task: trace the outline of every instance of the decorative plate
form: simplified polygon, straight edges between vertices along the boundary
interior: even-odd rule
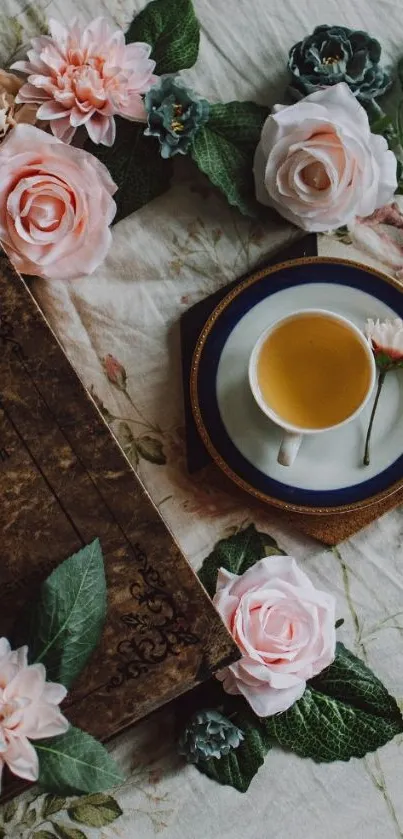
[[[191,404],[198,430],[212,458],[234,482],[259,499],[289,510],[311,514],[343,512],[370,505],[397,491],[403,484],[403,371],[390,372],[386,379],[372,434],[370,466],[363,466],[364,441],[374,396],[355,421],[337,430],[305,438],[295,462],[291,467],[283,467],[276,462],[282,431],[260,411],[253,398],[248,384],[248,363],[250,354],[259,335],[276,320],[301,309],[320,308],[342,314],[363,329],[367,318],[403,317],[403,289],[398,282],[376,270],[355,262],[334,258],[309,257],[285,262],[257,272],[239,284],[218,305],[203,328],[194,353],[191,376]]]

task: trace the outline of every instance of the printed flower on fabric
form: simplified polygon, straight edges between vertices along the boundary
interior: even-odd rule
[[[40,36],[32,39],[32,48],[28,53],[28,61],[18,61],[11,67],[28,74],[28,81],[21,89],[17,98],[18,102],[39,103],[38,118],[50,121],[52,132],[65,143],[70,143],[78,127],[84,124],[92,141],[109,146],[113,145],[116,132],[114,114],[133,120],[145,120],[143,96],[158,78],[152,74],[156,63],[149,58],[152,47],[144,43],[125,44],[124,33],[120,30],[112,30],[105,18],[99,17],[82,30],[75,19],[69,28],[54,20],[49,21],[51,36]]]
[[[92,155],[82,149],[67,146],[51,135],[33,126],[19,124],[10,132],[0,146],[0,243],[19,272],[37,275],[47,279],[69,279],[93,272],[105,257],[111,242],[110,224],[116,212],[116,206],[112,196],[117,189],[105,166]]]
[[[304,694],[307,680],[318,674],[333,661],[335,654],[335,600],[332,595],[316,589],[293,558],[285,556],[272,556],[262,559],[240,576],[221,568],[218,575],[216,593],[212,601],[242,652],[242,658],[217,674],[228,694],[242,694],[260,718],[286,711]]]
[[[371,133],[366,112],[344,82],[318,91],[290,106],[276,105],[264,124],[254,160],[254,170],[256,197],[262,203],[273,207],[284,217],[301,228],[313,232],[325,232],[346,225],[356,216],[366,217],[391,200],[397,186],[396,157],[388,148],[386,138]]]
[[[345,81],[359,101],[367,101],[380,96],[392,85],[392,79],[387,71],[380,66],[381,46],[377,40],[364,31],[353,30],[343,26],[320,25],[308,36],[293,46],[290,51],[288,65],[292,75],[290,90],[297,98],[313,92],[321,87],[336,84]]]
[[[365,331],[374,353],[377,366],[384,369],[388,369],[403,366],[403,321],[399,317],[392,320],[388,319],[382,320],[367,319]]]
[[[59,705],[66,695],[67,691],[62,685],[46,681],[46,670],[42,664],[28,665],[27,653],[29,649],[25,646],[12,652],[9,642],[4,638],[0,638],[0,774],[6,764],[13,773],[29,781],[37,780],[39,773],[39,767],[37,754],[30,741],[60,735],[67,731],[69,724],[60,711]]]
[[[177,154],[186,154],[197,132],[208,119],[209,113],[209,103],[196,95],[193,91],[186,87],[176,78],[168,76],[161,78],[158,84],[154,85],[145,97],[145,105],[147,113],[148,124],[144,135],[157,137],[160,143],[162,158],[168,158]]]

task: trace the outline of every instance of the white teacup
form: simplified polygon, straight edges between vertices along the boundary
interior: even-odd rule
[[[252,393],[258,405],[265,415],[285,431],[280,447],[277,460],[282,466],[291,466],[295,459],[304,436],[318,434],[341,427],[356,419],[367,403],[373,390],[376,377],[376,366],[372,350],[365,336],[356,325],[340,315],[321,309],[306,309],[294,313],[277,321],[262,333],[258,339],[251,354],[249,364],[249,381]],[[358,339],[364,349],[366,358],[365,363],[368,363],[368,386],[358,406],[341,421],[318,428],[313,428],[295,425],[282,417],[270,404],[267,395],[263,396],[258,377],[258,365],[259,357],[263,347],[275,330],[287,322],[295,321],[309,315],[330,319],[336,321],[354,333],[355,339]],[[349,375],[348,363],[344,374]]]

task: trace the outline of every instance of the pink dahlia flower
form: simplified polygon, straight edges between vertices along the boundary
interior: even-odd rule
[[[0,776],[5,763],[15,775],[30,781],[36,781],[39,773],[38,756],[30,741],[59,735],[67,731],[69,723],[59,710],[59,704],[64,698],[67,692],[62,685],[46,681],[46,670],[42,664],[28,665],[26,645],[12,652],[9,642],[6,638],[0,638]]]
[[[156,63],[149,58],[151,47],[144,43],[125,44],[124,33],[120,30],[113,31],[104,17],[98,17],[81,31],[75,19],[69,28],[54,20],[49,21],[51,35],[33,38],[27,61],[17,61],[12,68],[28,74],[28,81],[20,90],[16,101],[22,103],[40,103],[37,119],[49,120],[53,134],[65,143],[70,143],[78,126],[85,125],[92,142],[112,146],[115,138],[115,127],[114,114],[133,120],[146,120],[142,97],[156,81],[157,77],[152,74]]]

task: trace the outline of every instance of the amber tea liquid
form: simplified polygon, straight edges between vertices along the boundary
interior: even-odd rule
[[[325,315],[307,313],[285,321],[270,333],[261,348],[257,363],[257,377],[261,394],[268,406],[284,421],[300,428],[319,429],[338,424],[347,419],[357,410],[365,397],[371,382],[371,367],[364,347],[352,330],[341,322]]]

